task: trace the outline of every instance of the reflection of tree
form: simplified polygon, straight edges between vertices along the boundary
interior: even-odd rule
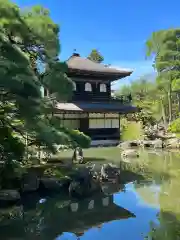
[[[177,216],[177,214],[175,215],[171,213],[161,211],[159,214],[158,219],[159,219],[160,225],[157,226],[156,224],[152,223],[151,224],[151,230],[147,237],[144,239],[153,240],[179,240],[180,238],[180,215]]]
[[[171,178],[167,181],[162,182],[161,191],[159,195],[160,211],[159,215],[158,216],[159,224],[158,226],[154,225],[151,226],[151,231],[149,234],[150,239],[156,240],[175,240],[180,239],[180,190],[179,192],[180,186],[180,174],[179,170],[180,168],[180,164],[179,159],[177,159],[171,154],[169,154],[167,161],[166,171],[167,171],[170,177]]]

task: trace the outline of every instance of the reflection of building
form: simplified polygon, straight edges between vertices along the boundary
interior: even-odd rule
[[[128,98],[124,96],[121,101],[111,97],[111,83],[114,81],[131,75],[132,71],[125,69],[117,69],[103,65],[81,57],[79,54],[75,53],[67,60],[68,70],[67,74],[74,82],[74,93],[70,102],[60,103],[57,104],[57,114],[61,120],[62,125],[75,129],[78,129],[91,137],[92,141],[92,145],[103,145],[116,144],[119,142],[120,134],[120,114],[133,112],[137,111],[137,108],[132,106]]]
[[[101,196],[97,196],[93,198],[88,200],[84,200],[80,202],[75,202],[70,204],[62,209],[56,210],[51,212],[50,217],[53,220],[49,226],[49,220],[47,223],[48,228],[43,230],[48,232],[60,234],[64,232],[74,232],[77,236],[83,234],[87,230],[92,227],[98,227],[102,224],[114,220],[126,219],[131,217],[135,217],[135,215],[127,210],[114,204],[113,199],[113,195],[106,196],[102,194]],[[53,237],[56,235],[52,236]]]
[[[40,239],[47,240],[56,238],[64,232],[70,232],[74,233],[78,236],[82,235],[84,232],[92,227],[100,227],[103,223],[108,222],[114,220],[126,219],[131,217],[135,217],[135,215],[129,211],[125,209],[114,204],[113,199],[113,195],[106,196],[102,193],[99,195],[95,196],[91,199],[87,199],[79,202],[75,202],[65,201],[59,198],[51,198],[41,204],[37,205],[37,204],[28,207],[20,207],[13,216],[12,211],[10,217],[7,213],[7,218],[3,221],[0,222],[0,239],[36,239]]]

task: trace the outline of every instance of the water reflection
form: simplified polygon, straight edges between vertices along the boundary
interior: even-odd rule
[[[123,219],[130,218],[136,216],[131,212],[115,204],[113,200],[113,195],[106,195],[102,193],[90,199],[88,199],[78,202],[74,202],[70,200],[64,201],[60,196],[52,197],[48,199],[42,199],[35,202],[29,201],[27,197],[26,202],[29,204],[24,204],[24,206],[16,207],[10,210],[7,209],[4,213],[4,218],[1,222],[0,236],[5,240],[7,236],[10,238],[14,237],[19,238],[34,238],[39,235],[40,239],[55,239],[59,235],[64,232],[72,232],[76,234],[76,236],[81,236],[84,232],[86,230],[93,227],[100,228],[102,223],[110,221],[116,219]],[[6,213],[9,213],[9,216],[6,216]],[[13,229],[9,232],[7,230],[9,229]]]
[[[31,195],[24,199],[24,204],[13,208],[0,210],[0,239],[6,240],[21,239],[66,240],[85,239],[83,240],[102,239],[112,239],[141,240],[145,239],[152,240],[173,240],[180,239],[180,170],[180,158],[178,154],[165,153],[157,154],[148,153],[144,155],[142,161],[146,160],[153,177],[152,179],[146,179],[139,182],[135,181],[124,186],[117,186],[113,189],[109,186],[104,186],[104,193],[94,196],[93,198],[78,202],[73,201],[64,196],[50,196],[42,197],[38,195]]]

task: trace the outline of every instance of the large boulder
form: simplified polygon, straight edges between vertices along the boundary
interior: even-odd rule
[[[163,148],[163,141],[161,139],[157,139],[153,141],[152,140],[152,144],[154,148],[161,148],[159,149]]]
[[[139,156],[139,155],[138,151],[137,151],[133,149],[128,149],[124,150],[121,154],[122,159],[125,158],[138,158]]]
[[[108,164],[103,164],[101,168],[101,172],[100,173],[102,180],[118,181],[117,180],[119,179],[120,175],[120,169],[116,166],[110,163],[106,163]]]
[[[20,200],[21,196],[20,198],[20,194],[17,190],[13,190],[7,189],[9,190],[0,190],[0,203],[1,201],[5,202],[3,201],[8,202],[15,202],[19,200]]]
[[[84,166],[77,169],[77,171],[73,173],[71,177],[74,180],[70,183],[69,188],[69,193],[71,197],[80,198],[84,198],[88,196],[91,196],[94,192],[98,192],[101,190],[99,178],[98,177],[97,178],[94,170],[94,166],[91,166],[85,167]]]
[[[154,140],[146,140],[142,141],[141,145],[142,147],[151,148],[163,148],[163,141],[160,139],[156,139]]]
[[[175,149],[180,148],[180,139],[176,138],[171,138],[165,141],[165,146],[166,148]]]
[[[134,140],[130,141],[126,141],[119,144],[118,147],[123,149],[127,149],[131,147],[139,147],[141,142],[140,140]]]

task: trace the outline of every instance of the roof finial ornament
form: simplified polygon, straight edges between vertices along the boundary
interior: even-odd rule
[[[76,52],[78,51],[75,49],[73,49],[73,56],[78,57],[80,57],[80,54]]]

